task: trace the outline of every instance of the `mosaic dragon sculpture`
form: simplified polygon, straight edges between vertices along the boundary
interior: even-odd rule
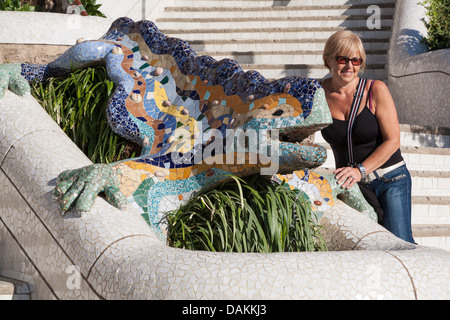
[[[116,207],[122,208],[129,204],[138,209],[151,227],[164,239],[164,228],[160,224],[163,213],[176,208],[201,189],[229,178],[230,173],[240,176],[261,173],[278,182],[286,181],[291,188],[298,189],[306,194],[316,215],[320,216],[335,203],[337,196],[349,205],[376,220],[376,215],[356,186],[348,190],[340,187],[332,175],[321,175],[310,170],[324,164],[328,151],[322,146],[304,141],[308,136],[331,123],[331,116],[326,103],[324,91],[317,80],[293,77],[270,81],[255,71],[244,72],[236,61],[229,59],[218,61],[209,56],[200,56],[183,40],[166,36],[150,21],[135,22],[128,18],[121,18],[116,20],[100,40],[88,41],[81,39],[61,56],[47,65],[19,64],[0,64],[0,99],[6,88],[23,96],[30,93],[29,82],[67,75],[73,70],[100,63],[106,65],[108,76],[117,86],[108,103],[107,116],[112,129],[119,135],[142,146],[142,152],[139,157],[110,164],[96,164],[60,173],[54,193],[59,200],[60,208],[63,213],[74,207],[81,211],[89,211],[98,193],[104,192],[107,200]]]

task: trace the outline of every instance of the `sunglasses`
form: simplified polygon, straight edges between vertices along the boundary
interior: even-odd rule
[[[352,62],[353,66],[359,66],[363,63],[363,59],[361,58],[350,58],[343,56],[336,56],[334,57],[339,64],[346,64],[350,61]]]

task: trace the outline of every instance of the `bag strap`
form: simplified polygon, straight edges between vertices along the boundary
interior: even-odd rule
[[[376,80],[372,80],[371,85],[370,83],[368,94],[369,92],[369,98],[368,96],[369,104],[369,110],[372,111],[372,91],[373,93],[372,88],[373,84],[375,81]]]
[[[364,90],[367,82],[367,80],[363,78],[360,78],[354,95],[349,116],[347,130],[347,135],[348,157],[348,166],[355,166],[356,164],[353,157],[353,146],[352,135],[353,125],[355,120],[364,94]]]

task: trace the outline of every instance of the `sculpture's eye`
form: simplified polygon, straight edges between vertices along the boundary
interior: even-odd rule
[[[271,115],[275,116],[279,116],[283,115],[284,111],[280,109],[276,111]]]

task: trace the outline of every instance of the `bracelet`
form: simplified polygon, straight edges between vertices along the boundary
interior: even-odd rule
[[[367,176],[366,170],[364,166],[360,163],[359,163],[357,164],[356,165],[356,166],[359,170],[361,174],[361,180],[364,180]]]

